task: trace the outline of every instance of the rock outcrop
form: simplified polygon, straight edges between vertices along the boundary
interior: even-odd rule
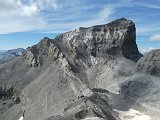
[[[55,40],[60,42],[63,46],[63,51],[69,55],[70,59],[74,59],[83,57],[85,61],[85,62],[89,62],[89,56],[98,57],[106,57],[106,55],[115,55],[119,54],[123,55],[127,58],[136,61],[142,56],[139,52],[136,43],[136,31],[135,24],[131,21],[124,18],[123,18],[116,20],[109,23],[105,25],[100,25],[87,28],[82,27],[76,30],[65,33],[60,35],[55,38]]]
[[[12,87],[8,89],[4,87],[5,88],[1,87],[0,90],[0,99],[6,100],[4,99],[10,99],[14,94],[13,87]]]
[[[136,65],[136,71],[150,74],[156,76],[160,76],[160,49],[156,49],[158,50],[153,50],[148,53],[147,53],[140,59],[139,60]]]
[[[27,48],[26,52],[23,55],[23,59],[29,64],[31,65],[29,66],[36,67],[41,66],[44,62],[47,57],[49,61],[53,61],[58,58],[63,58],[63,55],[58,45],[58,42],[50,39],[46,37],[45,38],[41,40],[38,44],[31,47]]]
[[[54,116],[47,119],[48,120],[71,120],[82,119],[93,118],[91,119],[97,118],[97,120],[119,120],[117,114],[114,113],[112,108],[111,107],[108,103],[106,96],[102,95],[97,94],[99,93],[94,93],[92,96],[86,97],[83,98],[70,105],[66,108],[63,110],[65,111],[63,115],[59,116]]]

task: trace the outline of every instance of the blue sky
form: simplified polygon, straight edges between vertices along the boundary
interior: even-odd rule
[[[57,35],[64,32],[83,26],[90,26],[100,24],[104,24],[109,22],[115,19],[124,17],[132,20],[136,23],[137,35],[137,43],[140,51],[145,52],[151,49],[155,48],[160,48],[160,0],[0,0],[0,50],[4,50],[22,47],[25,48],[32,45],[37,43],[41,39],[46,36],[53,38]]]

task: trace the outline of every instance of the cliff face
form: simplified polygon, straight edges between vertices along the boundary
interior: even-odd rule
[[[80,28],[74,31],[71,31],[58,36],[56,39],[57,40],[63,43],[67,51],[69,51],[72,55],[72,51],[75,54],[79,54],[86,57],[92,55],[90,56],[99,57],[105,57],[107,53],[108,54],[121,54],[125,56],[127,58],[136,61],[142,56],[139,52],[137,48],[136,41],[136,31],[135,24],[131,21],[124,18],[123,18],[111,22],[105,25],[100,25],[87,28]]]

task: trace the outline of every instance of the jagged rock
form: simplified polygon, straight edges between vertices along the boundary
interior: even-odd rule
[[[42,65],[44,61],[44,59],[48,58],[51,61],[53,61],[58,58],[63,58],[63,55],[61,51],[57,45],[59,43],[56,41],[54,41],[46,37],[45,38],[41,40],[38,44],[31,47],[27,48],[26,52],[23,54],[23,58],[27,63],[31,65],[31,67],[37,67]]]
[[[23,54],[24,59],[25,59],[30,65],[35,67],[39,65],[38,64],[37,58],[38,52],[36,48],[36,46],[32,46],[32,47],[27,48],[27,52]]]
[[[0,91],[0,99],[4,98],[3,99],[5,100],[10,99],[13,95],[14,97],[14,94],[13,87],[8,88],[4,87],[3,89],[1,86]]]
[[[160,76],[160,49],[156,49],[158,50],[153,50],[148,53],[147,53],[140,59],[139,60],[136,65],[136,71],[141,72],[147,73],[152,75],[159,76]]]
[[[14,104],[19,104],[21,102],[20,97],[15,97],[14,102],[16,103]]]
[[[111,107],[108,103],[106,96],[95,94],[92,95],[88,97],[81,98],[81,99],[76,101],[72,104],[68,106],[68,107],[64,109],[64,114],[61,116],[54,116],[47,119],[48,120],[74,120],[87,119],[91,118],[93,119],[95,118],[101,120],[119,120],[117,114],[113,112],[112,108]]]

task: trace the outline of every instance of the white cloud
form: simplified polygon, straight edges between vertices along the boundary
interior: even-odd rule
[[[19,0],[3,0],[3,1],[1,0],[0,3],[0,14],[2,17],[5,16],[12,16],[14,15],[19,16],[17,15],[22,16],[31,16],[37,13],[38,11],[36,4],[31,4],[27,5],[21,4],[23,3]]]
[[[104,19],[102,20],[108,19],[110,15],[112,15],[115,11],[115,7],[113,6],[109,5],[105,7],[99,12],[99,18]]]
[[[107,23],[107,22],[111,20],[109,18],[115,11],[119,6],[111,4],[103,5],[94,13],[96,14],[89,14],[82,12],[84,7],[87,9],[91,7],[91,6],[86,5],[86,3],[81,1],[76,2],[76,0],[75,1],[73,6],[69,1],[71,0],[60,1],[63,3],[61,3],[60,4],[58,0],[25,0],[25,3],[21,0],[7,0],[3,1],[0,1],[0,15],[2,16],[0,19],[0,27],[1,25],[0,34],[2,34],[14,32],[31,31],[44,32],[63,32],[82,26],[88,26]],[[61,10],[56,13],[57,8],[59,11],[59,9]],[[73,20],[75,19],[82,19],[80,20]],[[48,12],[44,12],[48,10],[50,11]],[[79,5],[75,7],[74,6],[76,5]],[[67,20],[67,18],[69,19],[71,20]],[[58,21],[55,19],[59,19]]]
[[[47,25],[46,26],[46,27],[38,31],[38,32],[49,33],[60,33],[65,32],[70,30],[75,29],[79,27],[87,27],[95,25],[102,24],[106,23],[110,21],[109,19],[110,15],[112,15],[115,11],[114,7],[107,5],[109,6],[106,6],[103,8],[95,15],[89,19],[88,20],[80,21],[65,22],[59,23],[51,23]],[[62,19],[64,20],[63,17]]]
[[[43,10],[50,8],[51,9],[56,9],[61,6],[55,1],[57,0],[30,0],[24,4],[22,0],[0,0],[0,25],[1,29],[0,30],[0,34],[6,34],[14,32],[20,32],[31,31],[35,31],[44,28],[47,23],[40,14]]]
[[[77,24],[78,23],[74,23],[79,26],[75,26],[77,27],[84,26],[82,27],[95,25],[99,24],[103,24],[109,22],[109,18],[115,11],[115,7],[111,6],[112,5],[108,5],[106,6],[100,10],[97,14],[98,15],[93,16],[91,19],[87,20],[84,22],[80,22]]]
[[[156,34],[150,37],[150,41],[160,41],[160,34]]]
[[[156,23],[148,24],[144,23],[146,24],[142,23],[144,24],[140,24],[136,26],[137,29],[136,30],[138,34],[143,35],[149,35],[153,33],[155,33],[155,31],[159,31],[160,25],[160,23]],[[146,21],[142,19],[141,21]]]
[[[141,1],[140,3],[138,0],[137,5],[138,3],[140,7],[141,6],[154,9],[160,9],[160,1],[149,2],[145,2]]]
[[[38,17],[16,17],[18,18],[12,17],[3,17],[3,19],[0,18],[0,29],[1,27],[0,31],[0,34],[6,34],[16,32],[34,31],[35,30],[42,29],[46,24],[41,18],[37,16]]]
[[[33,2],[35,2],[38,8],[41,10],[48,8],[51,8],[56,9],[60,7],[63,7],[59,4],[58,3],[56,0],[35,0],[37,1],[33,0]]]
[[[63,32],[82,26],[89,26],[97,24],[102,24],[107,23],[108,20],[109,22],[109,16],[114,13],[114,6],[108,4],[107,6],[105,5],[104,4],[100,11],[99,9],[95,14],[88,14],[88,16],[82,12],[85,9],[81,9],[87,5],[83,3],[85,2],[78,1],[78,4],[75,0],[74,4],[76,5],[74,5],[69,2],[71,0],[61,1],[61,3],[57,0],[25,0],[25,2],[21,0],[8,0],[2,1],[0,0],[0,15],[2,16],[0,19],[0,24],[1,28],[0,30],[0,34],[5,34],[15,32],[33,31],[40,32]],[[67,23],[67,18],[70,19]],[[73,6],[78,5],[76,8]],[[81,21],[80,21],[77,19],[81,19]],[[82,19],[83,17],[86,19]],[[58,21],[55,19],[59,19]],[[50,12],[45,12],[48,11]]]
[[[28,4],[24,4],[21,0],[3,0],[3,1],[1,0],[0,3],[0,15],[4,16],[9,15],[13,15],[28,16],[32,16],[37,14],[43,10],[46,9],[50,8],[55,9],[56,9],[61,6],[56,2],[58,1],[54,0],[32,0],[28,1]]]
[[[31,31],[42,32],[63,32],[82,26],[89,26],[99,24],[104,24],[110,21],[111,21],[110,16],[112,15],[121,8],[128,7],[132,7],[136,5],[143,6],[132,0],[125,1],[121,0],[120,0],[115,3],[110,3],[98,4],[96,5],[91,3],[90,5],[85,1],[77,0],[73,0],[71,3],[71,0],[0,0],[0,27],[1,25],[0,34],[2,34],[14,32]],[[143,34],[147,34],[153,32],[159,28],[153,26],[149,26],[137,25],[137,33]],[[95,13],[91,12],[94,8],[95,9]]]

